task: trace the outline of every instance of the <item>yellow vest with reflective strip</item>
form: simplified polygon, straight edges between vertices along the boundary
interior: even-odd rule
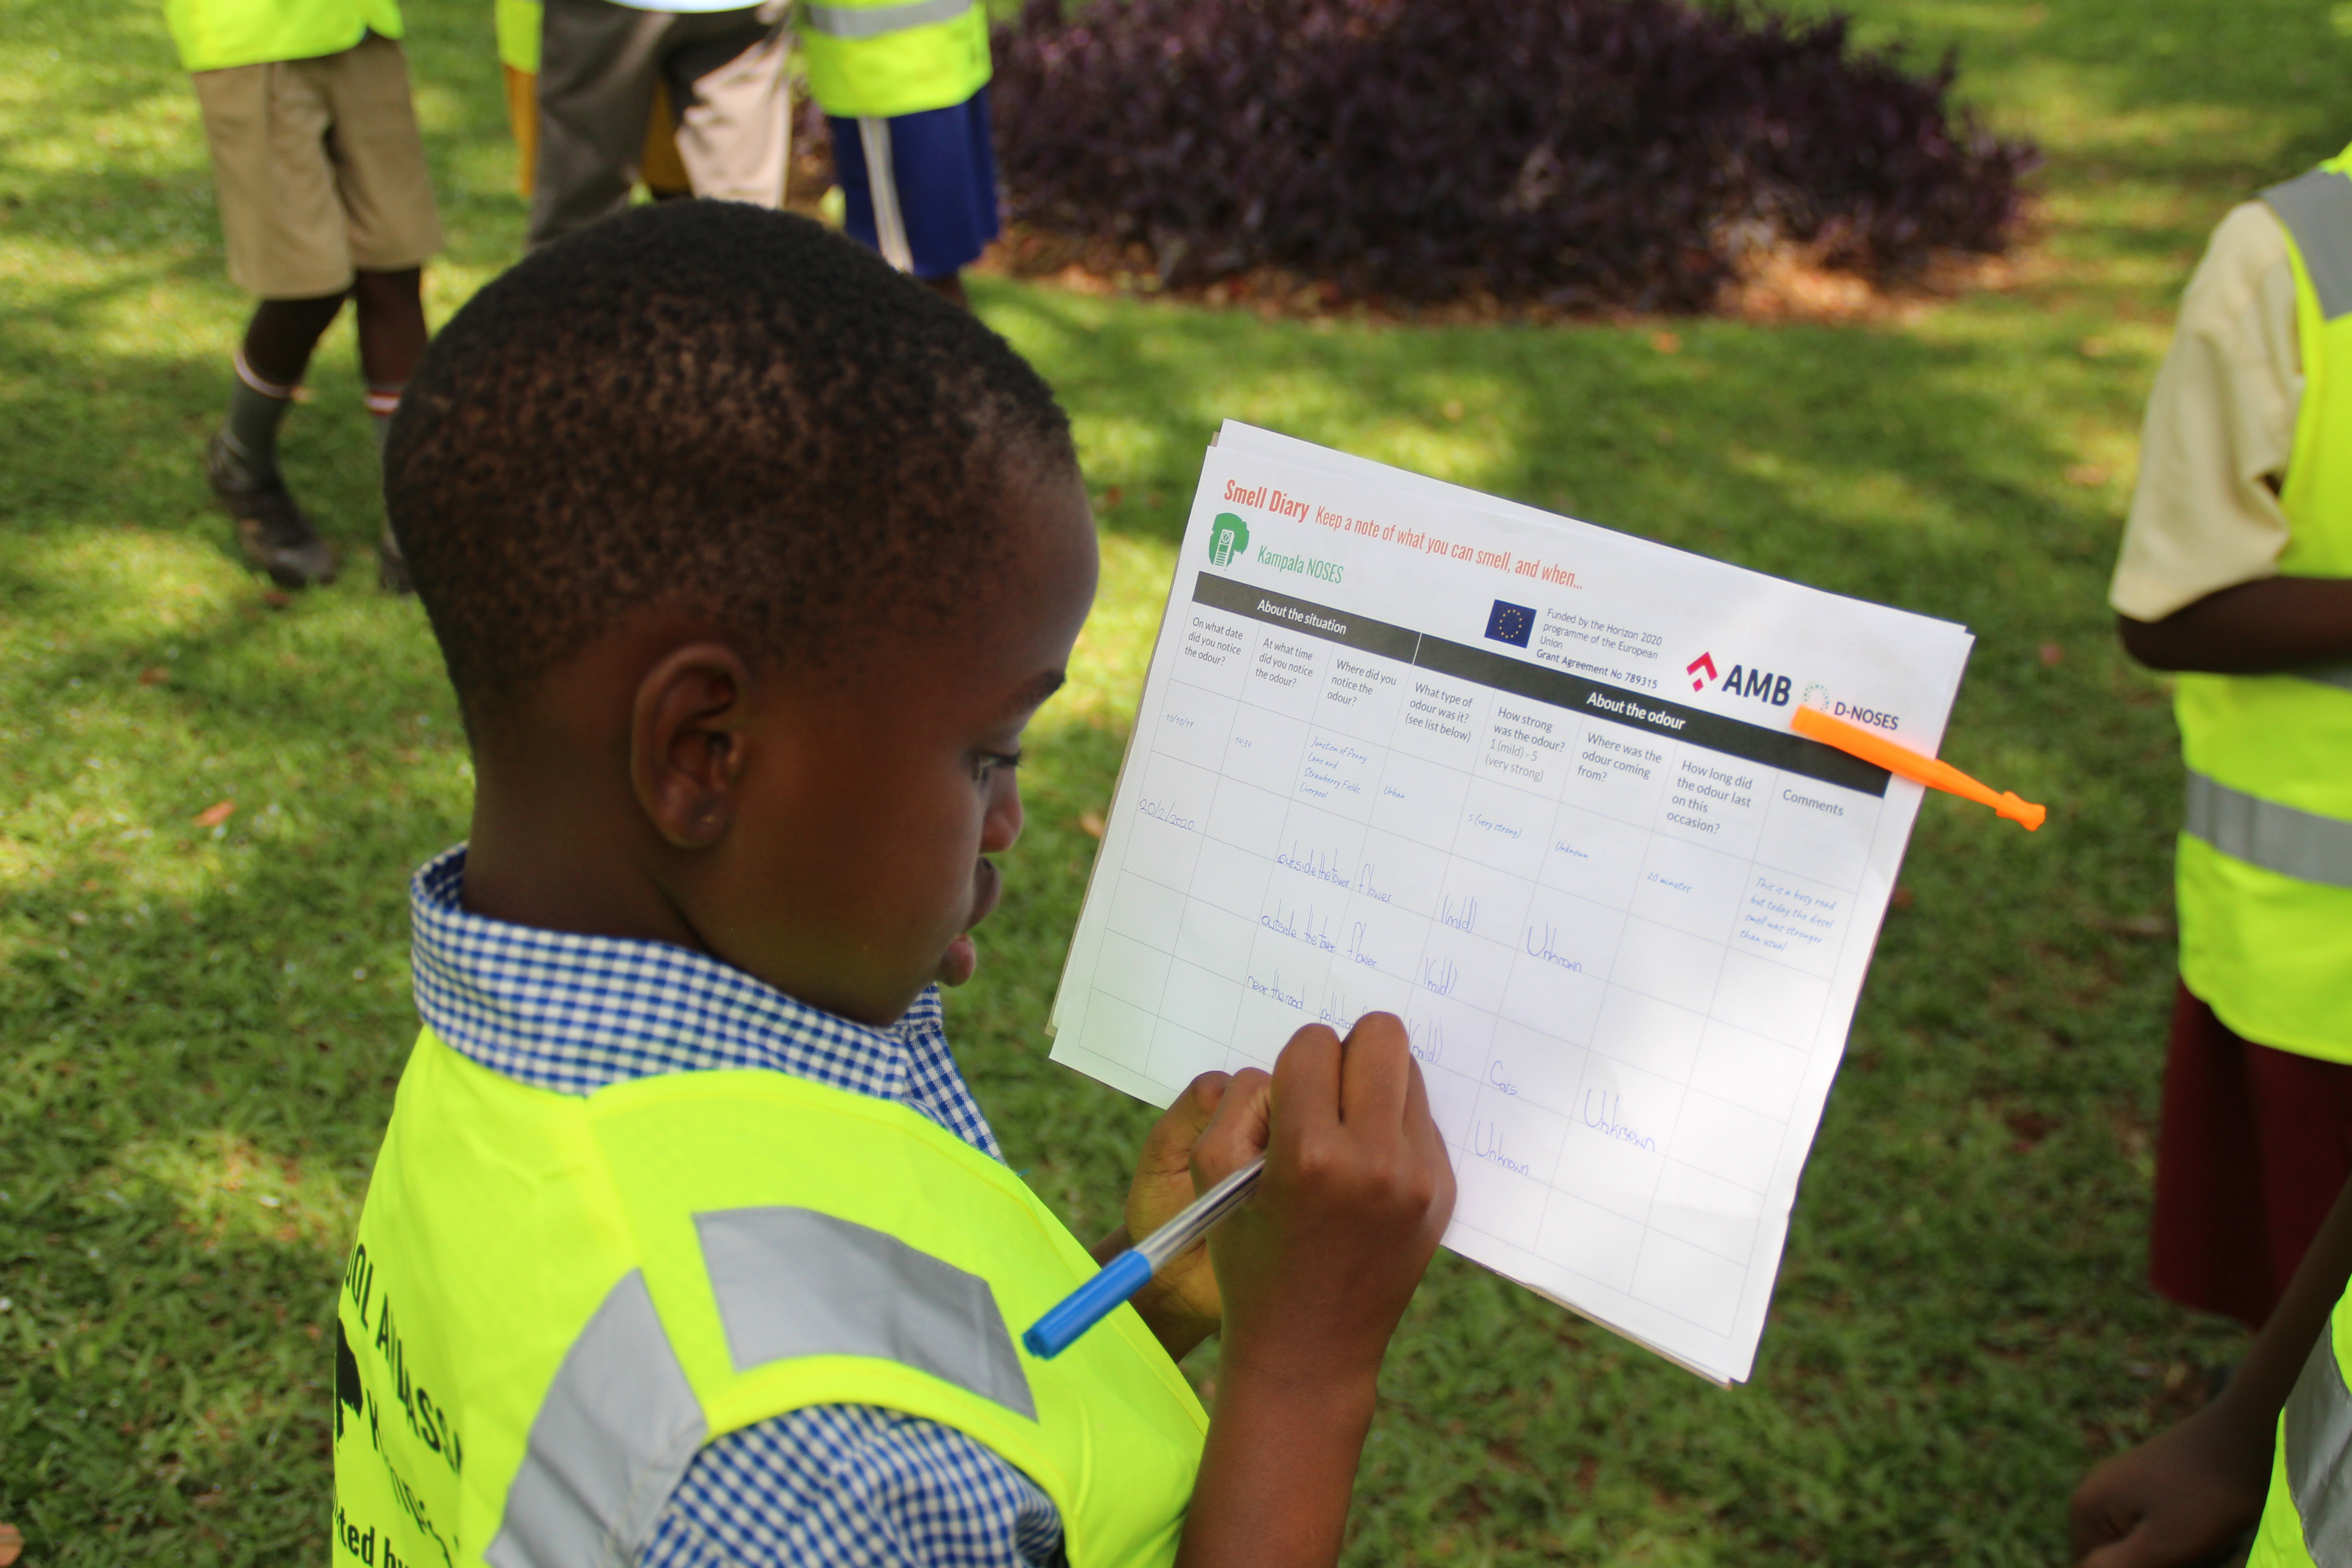
[[[2256,1043],[2325,1059],[2352,1062],[2352,661],[2336,668],[2250,677],[2185,674],[2177,679],[2176,708],[2189,774],[2189,809],[2176,864],[2183,980],[2231,1029]],[[2263,194],[2289,237],[2305,384],[2282,501],[2293,532],[2277,567],[2284,576],[2352,577],[2352,149],[2314,171]]]
[[[356,46],[370,30],[393,40],[404,37],[404,27],[397,0],[165,0],[165,17],[185,69],[194,72],[262,63],[311,58],[334,54]]]
[[[2282,1413],[2278,1427],[2270,1489],[2246,1568],[2352,1568],[2352,1391],[2347,1391],[2345,1370],[2352,1364],[2352,1294],[2333,1310],[2327,1328],[2319,1335]]]
[[[494,0],[494,27],[498,54],[502,64],[517,71],[535,75],[540,68],[543,6],[541,0]]]
[[[1094,1270],[1089,1255],[1011,1171],[906,1107],[765,1070],[688,1072],[642,1079],[576,1097],[525,1086],[462,1058],[425,1030],[404,1074],[339,1297],[334,1454],[336,1568],[572,1568],[635,1563],[695,1453],[722,1435],[808,1405],[854,1403],[899,1409],[967,1433],[1031,1478],[1059,1509],[1073,1568],[1172,1563],[1207,1422],[1185,1379],[1127,1307],[1053,1362],[1031,1359],[1014,1335]]]
[[[827,114],[853,118],[884,118],[951,107],[972,98],[992,78],[987,15],[979,0],[796,0],[800,47],[811,96]]]

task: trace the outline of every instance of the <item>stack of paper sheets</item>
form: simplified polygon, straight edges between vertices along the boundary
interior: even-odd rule
[[[1973,641],[1961,626],[1824,593],[1229,422],[1207,457],[1123,771],[1053,1014],[1054,1059],[1163,1105],[1202,1070],[1269,1065],[1297,1027],[1386,1009],[1405,1019],[1460,1184],[1447,1246],[1721,1383],[1746,1379],[1753,1364],[1796,1191],[1921,795],[1920,787],[1790,731],[1793,709],[1807,702],[1934,753]]]

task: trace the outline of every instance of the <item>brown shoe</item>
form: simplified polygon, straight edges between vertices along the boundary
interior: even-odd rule
[[[319,535],[278,478],[258,486],[247,483],[223,436],[215,432],[206,452],[206,473],[211,487],[235,521],[240,547],[248,561],[267,573],[280,588],[296,589],[333,581],[339,565],[335,552]]]

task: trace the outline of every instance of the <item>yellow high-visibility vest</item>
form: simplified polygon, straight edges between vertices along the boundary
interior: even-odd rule
[[[541,0],[494,0],[493,16],[497,51],[501,64],[512,70],[534,77],[540,68],[543,7]]]
[[[2352,1062],[2352,665],[2263,676],[2179,675],[2175,704],[2189,774],[2188,811],[2176,863],[2182,980],[2231,1030],[2256,1043],[2324,1059]],[[2293,534],[2277,564],[2283,575],[2352,578],[2352,148],[2313,171],[2263,193],[2287,233],[2296,294],[2298,339],[2305,383],[2282,499]]]
[[[1172,1563],[1204,1436],[1207,1418],[1174,1363],[1126,1307],[1053,1362],[1030,1358],[1013,1335],[1095,1270],[1088,1254],[1011,1171],[907,1107],[767,1070],[682,1071],[569,1095],[523,1085],[462,1058],[425,1030],[404,1072],[338,1300],[335,1563],[373,1568],[562,1568],[635,1562],[697,1451],[716,1437],[803,1405],[851,1403],[903,1410],[967,1433],[1030,1477],[1058,1508],[1074,1568]]]
[[[2246,1568],[2346,1568],[2352,1563],[2352,1391],[2347,1391],[2347,1367],[2352,1365],[2352,1294],[2338,1302],[2315,1344],[2283,1411],[2278,1426],[2269,1492]]]
[[[195,72],[262,63],[314,58],[355,47],[371,31],[395,41],[405,35],[398,0],[164,0],[165,17],[185,69]]]
[[[798,0],[795,9],[810,96],[829,115],[854,118],[884,118],[951,107],[972,98],[992,78],[988,16],[979,0]]]

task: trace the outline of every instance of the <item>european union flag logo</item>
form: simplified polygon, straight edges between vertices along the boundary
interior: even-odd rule
[[[1528,647],[1537,612],[1528,607],[1498,600],[1494,603],[1485,632],[1486,637],[1523,648]]]

